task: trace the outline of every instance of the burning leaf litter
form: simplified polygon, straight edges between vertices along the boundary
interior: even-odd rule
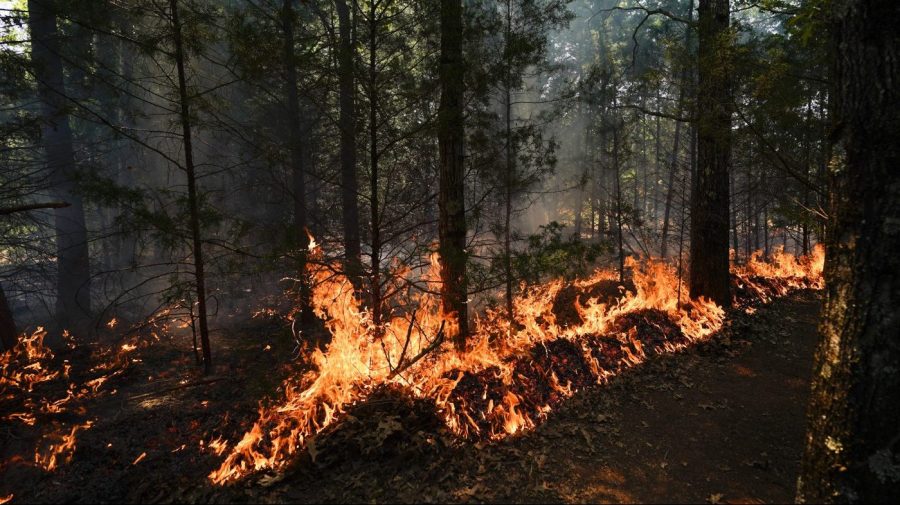
[[[339,420],[352,405],[365,401],[374,392],[387,385],[404,391],[412,397],[433,402],[448,430],[459,437],[472,440],[497,440],[535,427],[562,401],[580,389],[606,380],[624,368],[638,364],[654,354],[676,351],[711,336],[722,327],[726,311],[706,299],[691,300],[672,267],[660,261],[627,262],[633,273],[633,288],[614,298],[605,293],[614,273],[603,270],[568,287],[560,279],[523,291],[515,300],[515,322],[508,321],[503,310],[489,310],[476,320],[467,349],[461,353],[448,344],[456,330],[433,293],[439,291],[438,255],[431,256],[431,268],[422,276],[429,289],[410,296],[405,305],[411,310],[394,312],[383,327],[375,328],[371,311],[362,307],[348,279],[334,273],[338,265],[323,265],[321,249],[313,248],[309,267],[316,315],[323,319],[332,339],[326,350],[313,349],[310,358],[317,370],[283,382],[284,397],[280,402],[260,406],[258,420],[231,449],[220,467],[208,476],[214,484],[227,484],[255,471],[280,469],[317,434]],[[798,259],[778,250],[769,264],[756,254],[747,264],[734,269],[732,281],[737,305],[746,310],[798,288],[822,288],[823,249],[817,248],[812,256]],[[570,311],[564,321],[558,321],[561,307]],[[559,302],[563,293],[572,304]]]

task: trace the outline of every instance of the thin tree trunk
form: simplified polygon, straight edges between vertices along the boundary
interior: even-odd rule
[[[381,248],[379,206],[379,153],[377,148],[378,136],[377,109],[378,105],[377,72],[377,36],[378,24],[376,0],[370,0],[369,5],[369,73],[368,77],[369,107],[370,198],[371,238],[371,290],[373,323],[377,337],[382,336],[382,305],[380,259]]]
[[[665,259],[668,255],[668,237],[670,226],[670,220],[671,212],[675,191],[675,181],[678,170],[678,158],[680,145],[681,129],[681,122],[676,122],[674,135],[669,174],[667,184],[666,197],[663,215],[663,224],[661,233],[660,254],[661,258]],[[683,103],[684,93],[683,87],[679,97],[679,103]],[[679,104],[679,111],[683,109]]]
[[[731,220],[732,242],[732,248],[734,252],[734,258],[735,262],[739,262],[739,253],[740,253],[738,232],[737,227],[737,199],[735,196],[735,181],[736,175],[732,173],[730,177],[730,185],[731,201],[734,202],[734,208],[731,209]]]
[[[28,5],[29,12],[28,21],[32,42],[32,64],[43,113],[42,135],[53,192],[57,198],[71,205],[55,210],[55,223],[57,254],[57,293],[56,316],[60,329],[67,329],[79,332],[87,329],[91,311],[91,289],[90,264],[84,208],[81,196],[76,193],[75,180],[78,170],[75,159],[72,134],[67,111],[67,94],[61,57],[61,46],[56,24],[58,20],[49,1],[29,0]]]
[[[462,50],[463,25],[461,0],[441,0],[441,55],[440,78],[442,90],[439,114],[438,136],[440,151],[439,226],[443,310],[447,314],[455,313],[459,326],[455,341],[458,349],[464,349],[468,332],[467,318],[466,241],[464,142],[464,122],[463,118],[464,96],[464,66]]]
[[[621,182],[619,154],[619,129],[618,118],[615,118],[616,124],[613,130],[613,151],[612,155],[615,180],[616,208],[617,243],[618,247],[619,273],[619,280],[620,284],[624,284],[624,250],[623,227],[622,202]]]
[[[599,165],[599,176],[597,185],[598,199],[597,205],[598,221],[597,228],[599,240],[604,240],[608,238],[608,204],[609,188],[606,183],[608,178],[607,174],[609,170],[605,165],[606,161],[607,134],[605,125],[601,124],[599,133],[600,139],[600,157],[597,161]]]
[[[768,259],[770,252],[769,234],[768,219],[768,201],[766,200],[763,205],[763,219],[764,253],[764,258]]]
[[[728,242],[729,220],[729,172],[731,153],[731,135],[729,66],[729,0],[699,0],[699,81],[697,97],[698,163],[692,195],[691,223],[690,293],[693,298],[704,296],[725,307],[731,306],[729,275],[729,251]]]
[[[514,321],[513,290],[513,279],[511,257],[511,226],[512,204],[512,190],[515,168],[515,160],[512,139],[512,120],[511,83],[512,79],[511,72],[511,62],[507,61],[507,66],[505,80],[505,150],[506,158],[505,191],[504,234],[504,254],[505,298],[508,318],[510,322]],[[506,23],[505,44],[511,44],[511,0],[506,0]]]
[[[667,187],[662,229],[660,241],[661,245],[660,250],[661,258],[665,259],[668,255],[668,236],[670,228],[670,222],[671,210],[675,192],[675,184],[678,167],[682,123],[677,120],[675,127],[672,151],[670,161],[670,168]],[[685,110],[686,92],[690,76],[689,70],[686,65],[681,72],[677,111],[677,116],[681,117]],[[685,35],[685,45],[690,50],[692,29],[687,29]],[[691,2],[687,15],[689,21],[693,20],[693,2]]]
[[[809,128],[812,118],[812,102],[807,104],[806,122],[807,126],[804,132],[804,155],[803,159],[804,163],[803,176],[810,181],[811,149],[811,145],[812,139],[810,138],[811,128]],[[810,207],[810,190],[808,186],[804,186],[803,193],[803,212],[804,218],[801,222],[802,255],[808,255],[810,246],[810,238],[807,211]]]
[[[175,58],[178,76],[180,119],[182,128],[185,163],[188,187],[189,218],[192,240],[192,253],[194,261],[195,275],[195,283],[198,311],[197,315],[199,326],[204,368],[204,373],[208,375],[211,370],[211,353],[207,317],[205,277],[201,234],[199,222],[199,205],[192,145],[191,122],[185,67],[185,57],[183,49],[182,28],[179,16],[177,0],[170,0],[170,5],[174,34]]]
[[[841,128],[835,132],[845,151],[843,170],[833,172],[833,232],[829,232],[825,271],[827,289],[814,370],[806,448],[802,460],[797,496],[797,502],[895,503],[900,495],[900,475],[897,464],[900,454],[900,318],[896,317],[900,301],[900,204],[900,145],[900,114],[896,106],[900,99],[900,39],[896,28],[900,23],[900,12],[893,0],[844,0],[834,4],[833,39],[836,124]]]
[[[300,109],[297,86],[297,75],[294,46],[294,30],[295,16],[292,4],[294,0],[283,0],[281,19],[282,23],[284,72],[284,92],[287,103],[288,124],[287,141],[289,146],[294,202],[294,232],[297,246],[297,274],[299,279],[300,311],[301,323],[308,325],[315,319],[311,305],[311,292],[306,268],[308,257],[309,239],[307,235],[307,212],[305,174],[305,156],[301,130]]]
[[[746,215],[745,258],[749,260],[752,253],[751,238],[755,232],[753,225],[753,221],[756,215],[753,204],[752,196],[754,192],[754,187],[752,179],[752,141],[749,145],[749,151],[746,162],[747,169],[745,189],[747,194],[746,199]]]
[[[339,107],[340,151],[342,198],[343,238],[345,253],[345,269],[348,277],[358,286],[362,274],[358,196],[356,141],[354,50],[350,12],[346,0],[336,0],[335,4],[339,26],[339,47],[338,62],[339,84]]]
[[[632,220],[631,224],[632,228],[636,227],[641,221],[643,214],[641,206],[640,191],[641,182],[638,173],[642,164],[645,171],[647,159],[646,146],[645,118],[641,117],[638,121],[638,128],[641,146],[641,163],[635,163],[633,175],[633,183],[634,189],[632,205],[633,209],[632,214]],[[645,110],[646,97],[641,97],[642,102],[641,107]]]
[[[658,192],[659,186],[658,182],[661,175],[662,165],[662,155],[661,151],[662,147],[661,134],[661,117],[656,115],[655,122],[655,146],[654,150],[655,154],[654,173],[652,178],[651,205],[652,210],[651,215],[654,230],[658,229],[658,205],[659,201]],[[661,98],[658,90],[656,99],[657,112],[661,112]]]
[[[588,173],[590,169],[589,153],[590,137],[590,133],[589,114],[582,111],[582,117],[585,121],[582,151],[582,168],[577,187],[576,194],[575,203],[573,207],[574,219],[574,228],[573,239],[577,241],[581,239],[583,224],[583,216],[584,202],[586,194],[586,186],[588,179]]]

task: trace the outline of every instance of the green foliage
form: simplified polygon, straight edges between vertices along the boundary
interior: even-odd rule
[[[513,266],[517,278],[529,283],[538,283],[548,278],[560,278],[571,279],[585,274],[601,253],[611,251],[609,244],[585,242],[569,234],[565,234],[566,226],[554,221],[541,227],[541,232],[528,236],[525,249],[513,254]]]

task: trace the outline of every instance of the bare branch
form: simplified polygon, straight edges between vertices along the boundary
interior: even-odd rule
[[[6,215],[40,209],[55,209],[69,207],[71,204],[67,202],[59,202],[34,203],[11,207],[0,208],[0,215]]]

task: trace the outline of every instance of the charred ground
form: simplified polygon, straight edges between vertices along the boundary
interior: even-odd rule
[[[735,311],[725,329],[713,339],[674,356],[662,354],[620,374],[604,386],[591,386],[562,402],[538,429],[500,443],[464,442],[449,433],[432,405],[391,388],[380,389],[315,439],[283,473],[257,476],[230,487],[211,487],[206,477],[222,459],[208,443],[219,438],[236,440],[255,420],[257,401],[272,391],[283,378],[303,371],[304,364],[289,361],[291,344],[274,328],[254,328],[255,335],[270,334],[248,340],[245,332],[219,336],[235,358],[220,365],[211,381],[184,374],[184,352],[172,341],[159,342],[107,385],[109,393],[84,401],[62,418],[44,417],[34,429],[11,424],[3,441],[3,495],[13,493],[18,500],[43,502],[292,501],[616,501],[791,500],[801,450],[806,400],[818,307],[817,294],[804,292],[776,301],[750,316]],[[90,419],[94,425],[80,432],[71,462],[50,474],[30,465],[41,430],[58,423],[76,424]],[[530,360],[539,365],[548,358],[577,361],[582,355],[555,348]],[[650,313],[636,323],[668,329]],[[543,367],[535,366],[528,375],[538,375]]]

